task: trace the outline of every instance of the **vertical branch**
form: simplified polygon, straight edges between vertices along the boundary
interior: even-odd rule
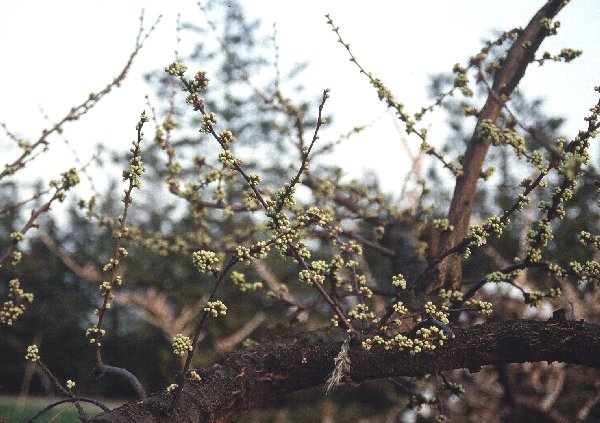
[[[485,120],[496,122],[506,101],[510,98],[514,90],[524,75],[527,67],[534,59],[534,54],[542,42],[550,32],[547,26],[547,21],[555,17],[567,2],[562,0],[550,0],[536,13],[527,26],[520,34],[509,50],[506,58],[497,73],[492,87],[485,104],[478,116],[478,124],[466,149],[462,163],[463,174],[457,178],[448,216],[449,223],[454,226],[454,231],[443,233],[441,241],[441,249],[445,250],[457,244],[467,235],[476,192],[477,184],[491,140],[481,135],[478,129],[480,124]],[[440,288],[456,288],[460,286],[462,277],[461,255],[453,255],[441,263],[439,280],[437,284],[429,287],[429,292]]]

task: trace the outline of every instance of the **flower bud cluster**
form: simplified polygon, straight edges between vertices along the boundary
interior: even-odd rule
[[[15,320],[23,314],[27,308],[27,304],[32,303],[34,298],[33,293],[27,293],[20,287],[20,283],[18,279],[13,279],[9,281],[8,300],[5,301],[0,312],[0,324],[8,326],[12,326]]]
[[[26,360],[30,360],[34,362],[37,362],[40,358],[39,351],[37,345],[34,344],[27,347],[27,352],[25,358]]]
[[[219,260],[214,252],[210,251],[201,250],[193,253],[192,259],[194,266],[202,273],[213,272],[217,272],[219,271],[218,267],[213,267],[213,264],[218,263]]]
[[[179,333],[175,335],[172,341],[172,346],[174,354],[180,357],[184,355],[188,352],[193,351],[193,347],[192,342],[190,338]]]
[[[205,307],[204,306],[204,311],[209,313],[211,316],[216,318],[220,315],[224,316],[227,312],[227,307],[222,301],[218,300],[216,301],[209,301]]]
[[[243,292],[250,291],[255,291],[259,290],[263,288],[263,283],[258,281],[251,283],[247,282],[244,274],[236,271],[232,271],[230,278],[235,285]]]

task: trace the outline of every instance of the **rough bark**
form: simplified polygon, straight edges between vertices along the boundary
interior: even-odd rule
[[[484,120],[489,120],[495,123],[500,115],[506,99],[510,97],[525,73],[527,66],[531,63],[538,48],[549,32],[544,25],[543,19],[553,19],[565,4],[564,0],[550,0],[537,12],[526,27],[512,45],[494,79],[492,90],[478,116],[478,124],[469,142],[462,161],[463,169],[463,175],[457,178],[448,216],[448,220],[454,227],[453,232],[443,234],[441,242],[442,251],[456,245],[467,235],[475,197],[477,185],[491,140],[481,136],[478,130],[479,124]],[[429,292],[442,288],[458,288],[462,279],[461,255],[452,255],[440,264],[440,277],[438,283],[429,288]]]
[[[135,401],[92,419],[97,423],[120,422],[188,422],[233,421],[242,413],[275,397],[303,389],[321,385],[333,369],[334,359],[340,350],[345,334],[342,330],[332,328],[298,335],[294,337],[256,345],[230,354],[221,361],[200,371],[201,381],[187,383],[176,407],[171,414],[167,413],[172,397],[164,391],[156,393],[141,401]],[[350,349],[351,366],[350,379],[356,382],[392,376],[418,376],[434,372],[465,368],[475,372],[485,365],[547,361],[557,361],[600,368],[600,326],[580,321],[568,321],[563,318],[554,318],[547,321],[517,320],[493,322],[455,330],[456,337],[434,351],[412,356],[406,352],[386,351],[379,347],[366,352],[354,340]]]

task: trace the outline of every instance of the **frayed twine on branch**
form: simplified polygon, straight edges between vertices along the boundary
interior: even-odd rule
[[[334,360],[335,366],[325,383],[324,389],[327,396],[341,384],[350,371],[350,367],[349,346],[350,337],[346,337],[337,356]]]

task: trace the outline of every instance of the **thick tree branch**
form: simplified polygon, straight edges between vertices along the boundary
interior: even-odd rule
[[[497,73],[490,93],[484,106],[478,115],[478,124],[466,149],[462,163],[463,167],[463,173],[457,180],[450,207],[448,217],[450,224],[454,226],[454,230],[443,234],[441,241],[441,252],[460,242],[467,235],[475,197],[478,180],[482,171],[482,166],[491,142],[489,138],[484,137],[478,132],[479,124],[485,120],[489,120],[495,123],[499,117],[505,101],[509,98],[525,73],[527,66],[533,61],[536,51],[549,32],[545,24],[545,19],[553,19],[566,3],[562,0],[550,0],[536,13],[527,26],[520,34],[509,50],[506,57]],[[454,255],[447,258],[440,266],[440,282],[428,290],[432,291],[439,288],[458,288],[461,280],[461,255]]]
[[[201,382],[187,382],[181,398],[172,414],[166,414],[172,397],[164,391],[152,395],[142,401],[133,402],[97,417],[93,421],[98,423],[117,422],[205,422],[219,420],[231,421],[248,409],[275,397],[303,389],[321,385],[333,369],[334,361],[347,334],[341,330],[332,328],[298,335],[292,338],[252,346],[231,354],[219,362],[200,371]],[[456,337],[434,351],[412,356],[406,352],[386,351],[380,347],[366,352],[354,341],[350,349],[351,370],[350,377],[355,382],[393,376],[419,376],[433,372],[464,368],[476,371],[485,365],[547,361],[557,361],[600,368],[600,326],[579,321],[568,321],[559,317],[544,321],[518,320],[493,322],[455,331]]]

